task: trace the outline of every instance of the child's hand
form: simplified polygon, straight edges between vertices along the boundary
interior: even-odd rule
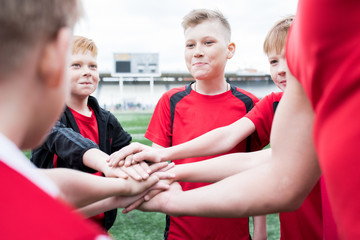
[[[153,212],[162,212],[166,213],[170,210],[169,207],[168,203],[170,202],[169,200],[182,192],[181,186],[176,182],[175,182],[171,184],[169,189],[165,191],[161,191],[157,190],[149,191],[144,197],[139,199],[130,205],[124,208],[122,212],[127,213],[135,209],[138,209],[144,211]]]
[[[168,164],[167,162],[163,162],[150,165],[149,165],[145,162],[141,162],[141,163],[133,165],[129,167],[124,166],[120,167],[107,167],[104,171],[104,175],[107,177],[118,177],[126,179],[129,176],[135,180],[139,181],[144,180],[145,180],[153,173],[159,171],[166,171],[174,166],[174,164]]]
[[[138,143],[131,143],[131,144],[111,154],[107,161],[110,167],[115,166],[123,166],[125,162],[126,158],[128,158],[128,162],[130,161],[129,158],[133,158],[131,156],[136,153],[152,147]],[[130,166],[130,163],[129,165],[126,166]]]
[[[151,192],[153,191],[157,191],[159,192],[168,190],[170,186],[166,182],[162,182],[160,181],[154,185],[146,190],[138,194],[131,196],[116,196],[112,197],[110,201],[112,202],[111,205],[115,208],[125,208],[130,205],[135,204],[133,203],[138,202],[141,203],[137,205],[140,205],[144,200],[144,196],[145,196]]]
[[[163,161],[163,156],[161,155],[162,151],[161,149],[157,148],[149,147],[149,146],[138,143],[134,142],[136,143],[131,143],[131,144],[110,155],[110,156],[107,160],[109,166],[124,166],[122,165],[128,166],[145,161],[154,163],[158,163]]]

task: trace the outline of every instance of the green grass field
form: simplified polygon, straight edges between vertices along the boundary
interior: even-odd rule
[[[163,239],[163,234],[165,226],[165,215],[161,213],[147,213],[136,211],[131,212],[125,215],[121,213],[121,209],[119,209],[118,217],[114,225],[110,230],[110,232],[115,240],[133,240],[137,239],[148,240],[154,240]],[[133,136],[133,141],[140,142],[144,144],[151,145],[150,141],[143,137],[149,123],[152,113],[120,113],[115,115],[121,123],[124,129]],[[268,239],[271,240],[280,239],[280,232],[278,214],[272,214],[267,216],[267,221]],[[250,217],[250,230],[252,233],[252,220]]]

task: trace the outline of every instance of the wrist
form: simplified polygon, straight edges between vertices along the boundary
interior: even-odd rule
[[[99,171],[104,173],[108,167],[106,160],[108,157],[109,156],[105,153],[96,148],[93,148],[86,151],[83,156],[83,163],[84,165],[97,171]]]
[[[171,153],[170,148],[161,148],[163,149],[159,149],[158,155],[159,157],[161,162],[173,160],[171,157]]]

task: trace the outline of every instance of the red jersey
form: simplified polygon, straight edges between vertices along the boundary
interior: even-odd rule
[[[261,142],[261,146],[262,148],[268,145],[270,141],[270,136],[272,125],[273,120],[276,109],[283,94],[283,92],[278,92],[276,93],[272,93],[267,95],[256,104],[256,105],[245,117],[249,118],[254,124],[256,128],[256,132]]]
[[[360,53],[359,43],[360,39],[360,1],[356,0],[300,0],[296,16],[289,33],[286,52],[289,69],[301,83],[312,105],[315,114],[313,131],[314,135],[314,142],[322,172],[325,180],[330,202],[340,237],[344,239],[360,239],[360,193],[359,189],[360,183],[359,170],[360,166],[358,149],[360,145]]]
[[[321,190],[319,181],[297,211],[279,213],[281,236],[281,240],[299,240],[306,239],[319,240],[323,239],[322,207],[321,196]],[[260,139],[263,147],[270,143],[270,136],[274,115],[278,104],[284,92],[279,92],[277,93],[272,93],[266,96],[256,104],[256,105],[245,117],[249,118],[254,123],[259,139]]]
[[[86,220],[81,216],[75,213],[72,208],[59,201],[54,198],[58,193],[58,189],[53,185],[51,181],[34,170],[34,167],[30,163],[12,143],[0,134],[0,179],[2,183],[0,187],[2,194],[0,208],[2,218],[0,225],[0,239],[7,239],[17,240],[28,239],[52,239],[56,240],[71,239],[98,239],[111,239],[98,226]]]
[[[173,89],[167,92],[162,96],[157,105],[145,136],[153,142],[164,147],[168,147],[186,142],[216,128],[228,125],[242,117],[253,107],[258,100],[255,96],[241,89],[231,86],[231,90],[221,94],[211,96],[209,95],[203,95],[191,90],[191,84],[187,86]],[[165,235],[170,239],[243,239],[250,239],[249,230],[248,218],[209,218],[190,216],[172,217],[167,218],[167,226]],[[245,140],[239,144],[228,153],[239,152],[244,152],[248,149],[255,148],[260,149],[252,140],[252,145]],[[207,185],[207,183],[194,183],[180,182],[184,191]],[[174,161],[176,164],[180,164],[200,161],[214,157],[213,155],[208,157],[182,159]]]
[[[98,126],[94,111],[89,107],[90,108],[92,113],[90,117],[85,116],[70,108],[69,108],[71,111],[79,128],[80,133],[82,136],[91,140],[98,145],[99,145],[99,141]],[[104,213],[101,213],[97,215],[90,218],[97,222],[102,226],[103,226],[104,217]],[[103,173],[99,172],[97,172],[92,174],[99,176],[103,176]]]

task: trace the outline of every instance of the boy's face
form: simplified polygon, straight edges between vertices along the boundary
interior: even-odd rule
[[[283,91],[285,90],[286,86],[287,79],[286,78],[289,71],[286,60],[285,53],[285,48],[283,48],[280,54],[275,51],[275,50],[271,51],[268,55],[268,60],[270,64],[270,69],[271,77],[276,86]]]
[[[234,45],[230,45],[234,48],[229,49],[230,43],[228,37],[229,34],[223,26],[218,21],[209,21],[207,20],[196,26],[187,28],[185,31],[185,59],[187,67],[189,71],[195,79],[201,80],[212,79],[220,76],[223,77],[227,59],[231,58],[235,50]]]
[[[70,70],[69,72],[71,88],[71,97],[81,97],[79,98],[87,97],[95,91],[97,87],[99,79],[99,74],[97,68],[97,62],[96,57],[92,55],[92,54],[89,50],[83,53],[74,54],[70,56]]]

